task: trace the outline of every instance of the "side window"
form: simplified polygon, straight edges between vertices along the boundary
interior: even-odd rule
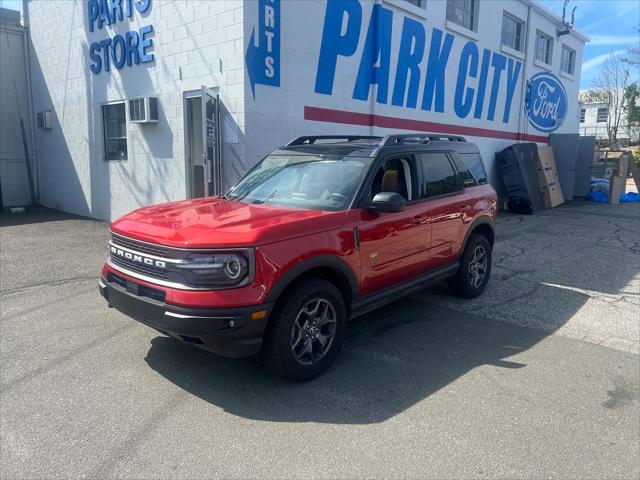
[[[455,171],[448,156],[444,153],[425,153],[420,155],[420,159],[422,166],[428,185],[428,196],[431,197],[453,193],[460,191],[462,186],[458,176]]]
[[[385,160],[383,164],[377,171],[372,183],[371,192],[371,200],[377,193],[384,192],[394,192],[403,196],[409,202],[414,201],[419,198],[416,194],[417,182],[415,160],[411,155],[404,157],[398,157]]]
[[[473,186],[487,183],[487,177],[483,162],[479,154],[474,153],[470,154],[457,154],[457,165],[463,180],[465,186]],[[465,168],[471,176],[472,180],[469,179],[462,174]]]

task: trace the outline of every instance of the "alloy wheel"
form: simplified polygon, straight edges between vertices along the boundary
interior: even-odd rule
[[[325,356],[333,343],[336,331],[337,319],[334,307],[329,301],[321,298],[314,298],[306,303],[299,312],[293,324],[291,335],[291,349],[297,361],[305,365],[310,365],[318,361]]]
[[[477,245],[474,249],[473,256],[469,264],[468,271],[470,284],[475,288],[478,288],[484,280],[487,272],[488,260],[487,251],[483,245]]]

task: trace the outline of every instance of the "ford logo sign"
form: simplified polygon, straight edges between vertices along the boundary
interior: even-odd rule
[[[525,106],[529,121],[535,129],[545,132],[552,132],[562,125],[566,116],[567,110],[567,94],[565,88],[558,78],[548,72],[543,72],[535,75],[531,78],[527,92]]]

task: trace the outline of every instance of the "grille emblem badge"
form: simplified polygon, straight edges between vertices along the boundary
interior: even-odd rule
[[[111,254],[128,260],[134,262],[153,267],[165,269],[166,267],[166,262],[146,257],[142,255],[134,253],[112,246],[110,246],[110,250]]]

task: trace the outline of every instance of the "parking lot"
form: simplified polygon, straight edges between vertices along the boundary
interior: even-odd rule
[[[440,285],[352,321],[342,353],[328,374],[305,384],[289,384],[267,374],[254,359],[230,360],[173,341],[107,307],[97,290],[97,279],[106,254],[108,224],[42,209],[23,214],[1,214],[0,244],[1,478],[426,478],[480,477],[499,478],[637,478],[640,474],[639,392],[640,290],[640,208],[636,203],[616,206],[574,202],[534,216],[500,215],[491,281],[483,297],[470,301],[451,297]]]

